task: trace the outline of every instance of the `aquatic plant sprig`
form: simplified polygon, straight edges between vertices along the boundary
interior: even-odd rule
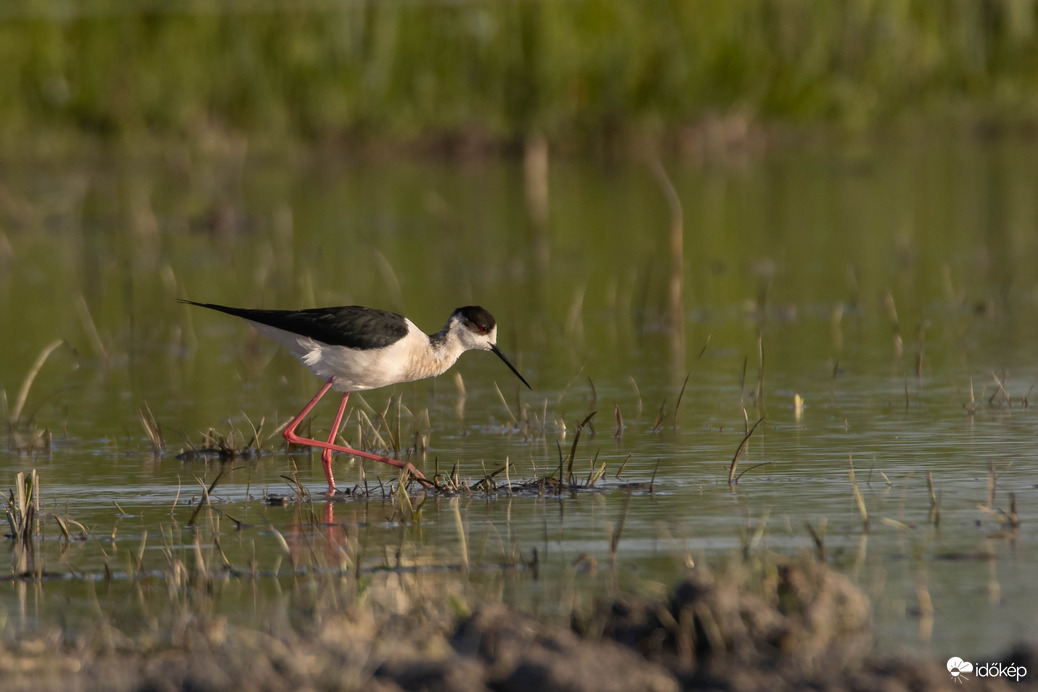
[[[582,432],[585,427],[590,427],[593,433],[593,419],[598,411],[592,411],[576,426],[570,449],[565,477],[565,482],[570,485],[574,485],[573,467],[576,453],[576,449]]]
[[[729,469],[728,482],[729,488],[738,483],[740,476],[736,476],[735,474],[738,461],[750,438],[759,425],[764,421],[764,417],[761,417],[749,428],[734,455]],[[764,464],[759,464],[750,468],[755,468]]]

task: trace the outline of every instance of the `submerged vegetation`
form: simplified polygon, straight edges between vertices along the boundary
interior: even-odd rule
[[[7,3],[0,14],[4,69],[0,70],[0,135],[8,143],[32,133],[83,132],[103,137],[194,137],[211,133],[240,133],[258,141],[364,139],[469,145],[506,144],[537,136],[572,149],[596,149],[618,141],[673,136],[691,148],[745,139],[758,124],[829,125],[858,130],[913,114],[952,121],[1033,123],[1038,116],[1038,11],[1033,3],[1008,0],[957,3],[904,0],[869,2],[710,0],[692,2],[604,0],[468,0],[448,3],[412,0],[261,3],[230,1],[206,5],[182,1],[140,4],[114,0],[86,0],[72,4],[47,0]]]

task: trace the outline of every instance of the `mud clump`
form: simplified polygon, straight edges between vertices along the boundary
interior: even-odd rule
[[[760,588],[751,590],[730,575],[720,578],[700,571],[676,587],[665,609],[650,601],[626,599],[615,601],[602,625],[602,634],[638,651],[648,660],[659,662],[687,684],[699,685],[758,669],[771,671],[781,676],[803,678],[827,672],[842,673],[860,667],[871,648],[870,609],[866,596],[845,577],[819,564],[809,563],[781,567],[763,580]]]

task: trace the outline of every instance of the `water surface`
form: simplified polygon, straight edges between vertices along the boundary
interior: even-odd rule
[[[405,569],[420,581],[486,583],[496,594],[537,612],[562,612],[576,599],[621,588],[665,588],[691,565],[720,565],[735,555],[818,555],[811,529],[824,538],[825,557],[873,598],[878,648],[980,659],[1038,631],[1038,598],[1034,596],[1036,495],[1034,391],[1038,249],[1035,146],[1030,142],[995,142],[798,151],[726,166],[663,161],[682,203],[684,222],[680,303],[668,293],[674,273],[666,198],[649,164],[551,161],[546,210],[530,207],[521,162],[301,160],[237,150],[52,162],[8,161],[0,175],[0,375],[11,412],[23,378],[45,345],[64,338],[31,387],[17,430],[48,429],[51,449],[26,453],[9,434],[3,467],[10,488],[18,471],[39,470],[45,509],[84,526],[86,539],[62,548],[56,523],[47,522],[42,562],[59,580],[4,586],[0,602],[8,627],[85,626],[100,612],[130,622],[148,609],[129,577],[137,567],[161,580],[174,559],[196,560],[195,536],[205,533],[203,558],[261,578],[229,581],[217,606],[245,621],[261,618],[278,600],[279,580],[319,558],[322,570],[348,563],[373,580]],[[573,465],[579,478],[606,464],[596,488],[556,494],[484,492],[428,499],[417,523],[377,488],[396,479],[389,469],[336,460],[339,486],[369,490],[369,499],[269,506],[263,495],[293,493],[292,475],[317,496],[325,485],[318,455],[286,452],[274,429],[300,409],[321,384],[292,358],[233,318],[174,303],[176,298],[269,308],[360,303],[404,312],[427,331],[437,331],[456,306],[479,303],[498,317],[501,347],[535,387],[527,392],[492,355],[468,354],[442,378],[357,395],[345,436],[368,441],[381,412],[401,451],[424,439],[416,464],[475,483],[507,462],[513,483],[551,474],[568,457],[579,421],[596,412],[577,444]],[[249,459],[176,458],[209,428],[251,436],[252,425],[261,428],[261,455]],[[154,455],[139,419],[145,404],[162,428],[167,450]],[[222,473],[204,527],[187,527],[203,489]],[[764,418],[739,457],[739,485],[728,486],[728,468],[749,424]],[[334,411],[331,402],[318,407],[312,432],[324,436]],[[870,520],[866,532],[852,483],[851,468]],[[622,526],[615,565],[610,567],[610,538]],[[1020,529],[1005,525],[1012,492]]]

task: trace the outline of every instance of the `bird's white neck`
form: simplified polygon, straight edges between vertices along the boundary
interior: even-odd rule
[[[455,332],[449,329],[449,325],[439,332],[431,335],[425,334],[410,322],[409,327],[411,333],[402,341],[406,342],[404,359],[405,363],[403,370],[407,373],[405,379],[411,381],[437,376],[449,369],[458,359],[465,349]]]
[[[441,373],[450,368],[467,349],[459,337],[456,329],[452,329],[452,324],[448,323],[442,330],[432,335],[428,335],[429,353],[430,359],[442,367]]]

